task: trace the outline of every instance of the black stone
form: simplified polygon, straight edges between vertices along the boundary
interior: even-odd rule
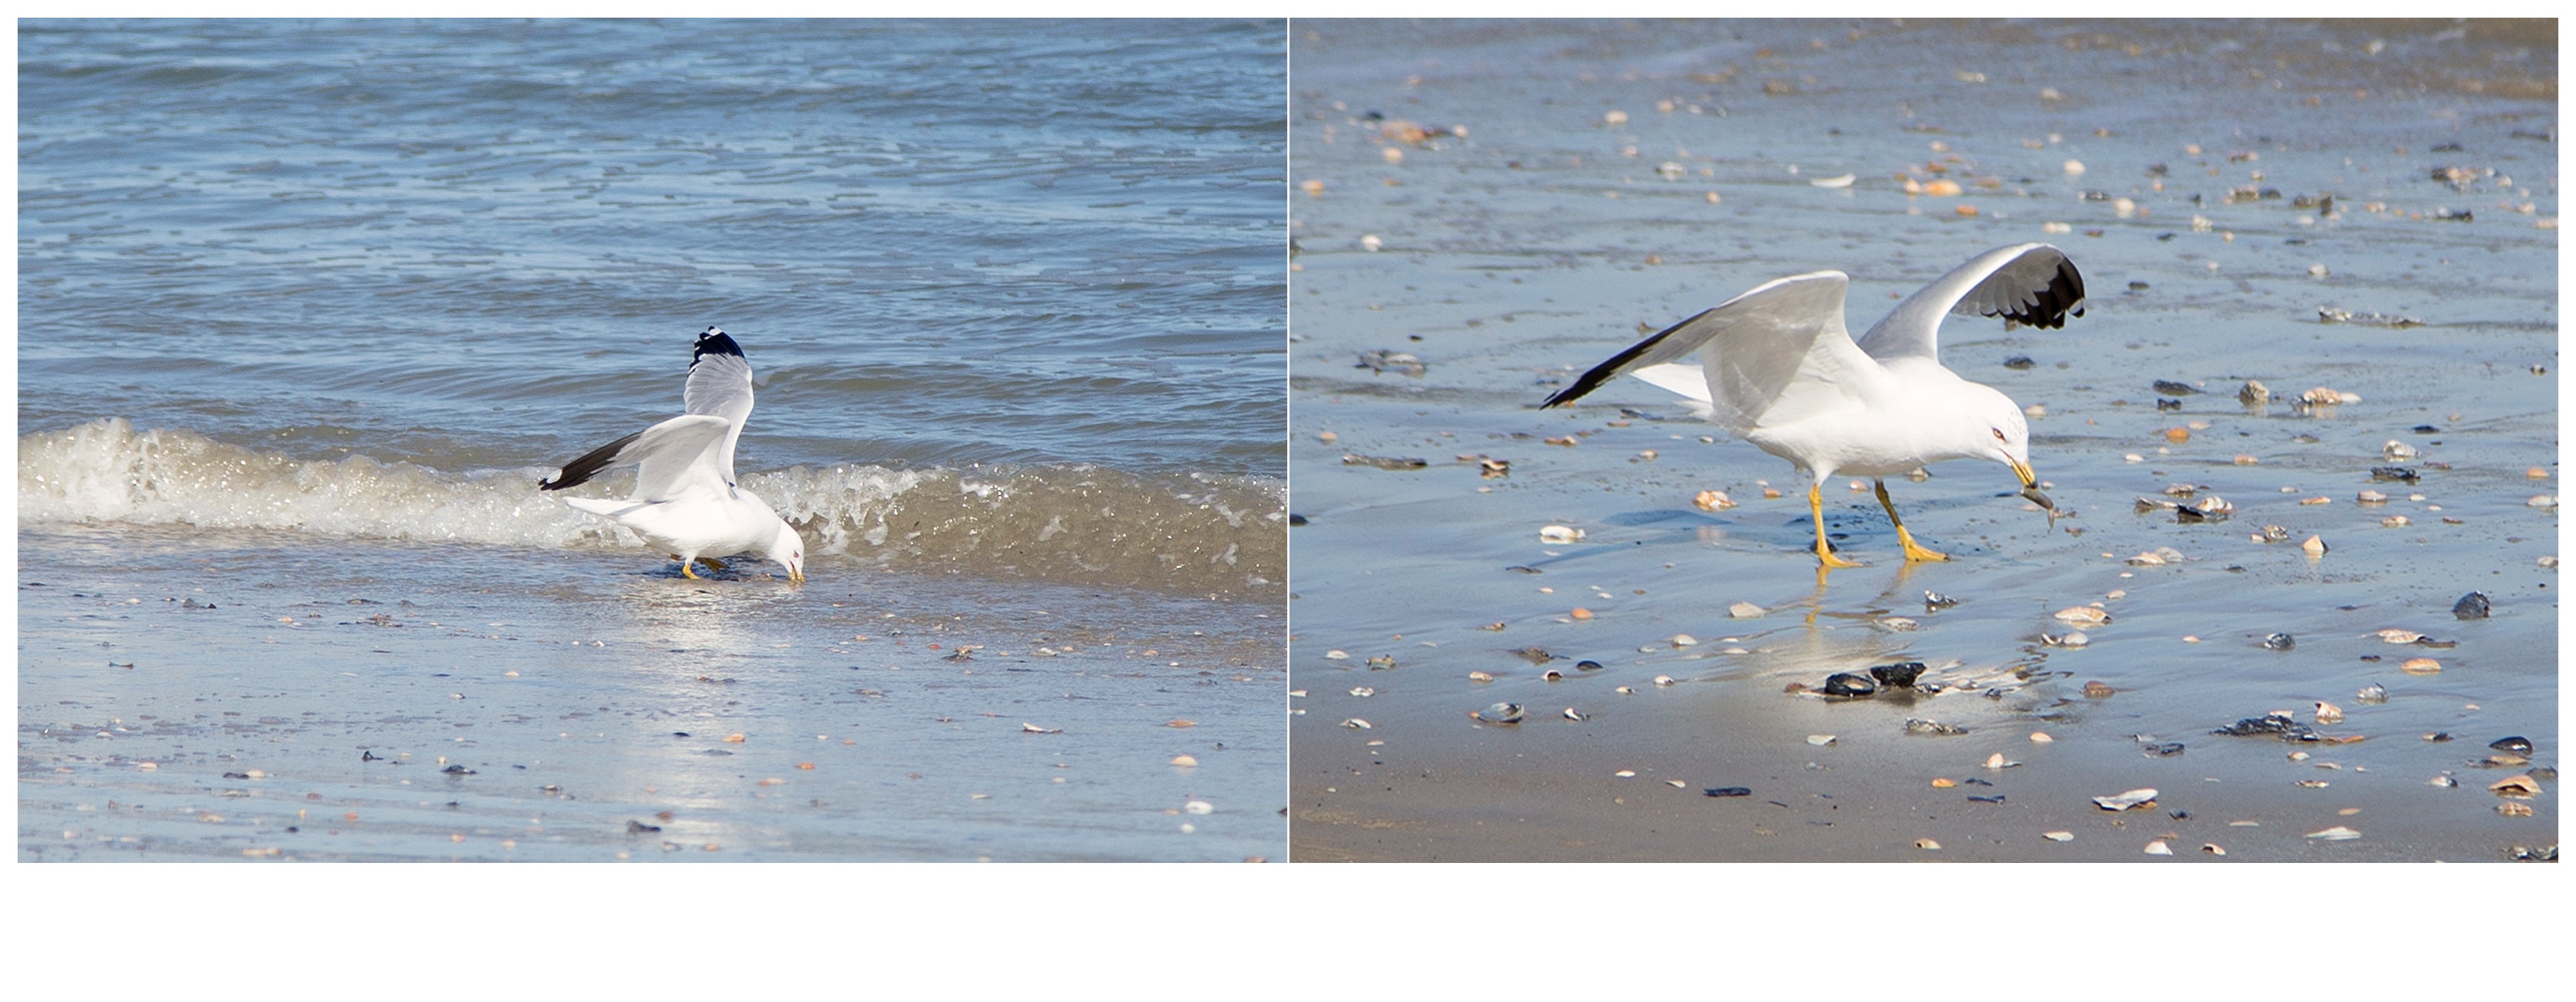
[[[1751,789],[1744,787],[1718,787],[1704,789],[1704,796],[1714,798],[1750,797]]]
[[[2201,393],[2204,392],[2185,383],[2166,380],[2157,380],[2151,384],[2153,389],[2159,393],[2181,396]]]
[[[2370,473],[2373,482],[2388,482],[2392,481],[2414,483],[2420,480],[2419,474],[2414,469],[2392,466],[2371,467]]]
[[[1870,679],[1853,673],[1836,673],[1825,680],[1821,690],[1825,695],[1861,698],[1872,696],[1878,690],[1878,685]]]
[[[2489,743],[2488,748],[2520,755],[2527,755],[2533,750],[2533,744],[2526,738],[2518,735],[2505,737]]]
[[[637,820],[630,819],[627,823],[626,829],[629,834],[656,833],[664,830],[659,826],[645,824]]]
[[[2483,592],[2472,591],[2457,601],[2451,610],[2455,618],[2463,620],[2489,618],[2492,604]]]
[[[1593,671],[1602,670],[1605,666],[1601,663],[1597,661],[1587,659],[1578,661],[1575,667],[1580,671]]]
[[[1915,661],[1908,661],[1887,665],[1870,667],[1868,670],[1871,677],[1881,684],[1892,687],[1912,687],[1917,678],[1927,669],[1923,662]]]
[[[1309,519],[1301,514],[1291,513],[1288,517],[1288,525],[1292,527],[1300,527],[1309,524]]]
[[[2001,364],[2008,369],[2019,370],[2027,370],[2035,367],[2035,361],[2028,356],[2017,355],[2006,358]]]

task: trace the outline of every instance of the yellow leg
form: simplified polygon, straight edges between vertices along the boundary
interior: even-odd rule
[[[1848,568],[1864,566],[1860,563],[1844,559],[1833,554],[1827,541],[1822,513],[1821,494],[1821,484],[1811,486],[1810,495],[1811,511],[1817,534],[1816,551],[1824,568]]]
[[[681,565],[683,576],[693,580],[702,580],[691,571],[691,564],[687,561],[683,561]]]
[[[1874,480],[1877,498],[1890,516],[1908,561],[1945,561],[1950,558],[1945,554],[1925,548],[1916,543],[1909,531],[1905,528],[1892,505],[1892,501],[1882,481]]]

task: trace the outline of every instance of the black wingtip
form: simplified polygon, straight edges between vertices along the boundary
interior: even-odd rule
[[[644,434],[638,431],[592,451],[564,465],[555,480],[540,480],[540,491],[561,490],[585,483],[609,467],[618,452]]]
[[[711,326],[697,338],[692,357],[692,366],[700,358],[709,354],[730,355],[736,357],[743,357],[744,353],[736,342],[719,327]]]
[[[2063,328],[2067,317],[2083,317],[2086,294],[2082,278],[2070,259],[2062,256],[2047,288],[2036,294],[2035,301],[2019,309],[2000,313],[2004,318],[2023,325],[2052,329]]]

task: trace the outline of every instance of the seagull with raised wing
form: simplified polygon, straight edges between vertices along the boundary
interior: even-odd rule
[[[2021,495],[2054,512],[2028,463],[2028,428],[2022,410],[2001,392],[1961,378],[1937,361],[1937,332],[1949,313],[1994,317],[2036,327],[2061,328],[2068,316],[2082,316],[2085,294],[2081,275],[2060,248],[2029,242],[1982,253],[1906,299],[1854,342],[1844,323],[1845,272],[1820,271],[1773,280],[1655,334],[1587,372],[1540,406],[1566,405],[1625,373],[1708,405],[1712,421],[1770,454],[1789,460],[1812,479],[1809,493],[1819,559],[1827,569],[1860,565],[1834,554],[1825,537],[1821,485],[1838,474],[1871,476],[1909,561],[1949,559],[1917,543],[1897,515],[1882,478],[1946,459],[1986,459],[2009,465],[2023,484]],[[1696,366],[1676,361],[1697,354]]]
[[[693,579],[692,562],[723,570],[718,558],[753,551],[786,567],[791,582],[803,583],[804,550],[800,535],[763,500],[734,481],[735,446],[753,406],[752,372],[738,344],[720,328],[710,326],[696,341],[684,393],[684,414],[607,444],[564,465],[557,477],[539,482],[540,490],[556,491],[582,484],[606,471],[630,465],[639,467],[635,486],[626,499],[565,497],[567,505],[610,519],[681,562],[681,575]]]

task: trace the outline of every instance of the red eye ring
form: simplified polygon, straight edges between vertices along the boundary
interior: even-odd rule
[[[1995,429],[1989,428],[1993,435],[1998,441],[2006,441],[2006,435],[1999,429]]]

